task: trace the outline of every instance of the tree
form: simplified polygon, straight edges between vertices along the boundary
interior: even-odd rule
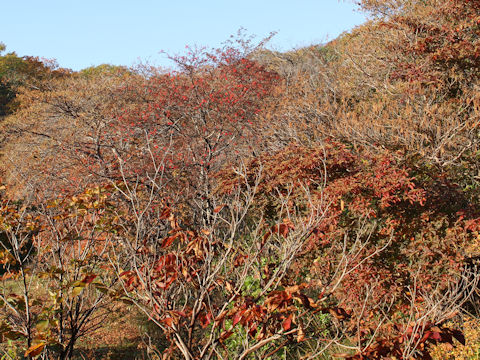
[[[63,77],[71,72],[66,69],[60,69],[54,60],[42,59],[30,56],[19,57],[15,52],[0,56],[0,116],[4,116],[13,112],[18,106],[18,102],[15,101],[15,97],[18,92],[20,87],[36,87],[41,86],[42,82],[48,78],[52,78]],[[2,42],[0,48],[0,54],[7,48]]]
[[[110,313],[111,299],[115,294],[113,287],[116,281],[105,265],[111,249],[111,242],[116,231],[115,218],[112,214],[112,207],[107,200],[104,189],[97,188],[88,190],[76,197],[54,200],[47,205],[38,203],[36,207],[30,206],[21,206],[3,199],[1,210],[1,228],[3,236],[1,256],[3,266],[0,319],[1,323],[0,335],[4,338],[15,340],[25,350],[25,357],[32,358],[42,354],[50,358],[71,359],[78,339],[98,328]],[[6,354],[9,349],[1,348]]]
[[[142,80],[135,74],[122,71],[86,76],[79,74],[53,79],[46,79],[44,84],[38,88],[23,88],[16,98],[22,103],[17,112],[5,119],[2,127],[3,143],[1,162],[6,173],[4,180],[12,193],[19,197],[43,196],[47,199],[54,197],[59,193],[72,193],[81,192],[90,185],[95,186],[109,178],[109,174],[114,157],[112,153],[113,135],[112,124],[121,113],[121,108],[128,108],[129,104],[143,100],[138,92],[122,90],[126,87],[138,88]]]
[[[316,305],[302,291],[302,285],[287,286],[283,281],[293,260],[302,247],[312,225],[322,218],[322,209],[313,209],[311,214],[304,217],[294,213],[278,213],[278,229],[274,226],[269,233],[265,233],[263,219],[250,218],[249,212],[258,184],[225,197],[214,199],[222,204],[213,211],[208,226],[183,227],[179,224],[192,224],[190,220],[177,217],[177,210],[148,190],[141,187],[131,188],[125,183],[124,195],[131,204],[127,216],[123,216],[122,227],[128,229],[128,235],[123,243],[123,251],[129,260],[128,269],[117,267],[126,295],[138,307],[163,331],[168,345],[164,349],[159,343],[154,350],[167,356],[181,356],[186,359],[208,359],[225,357],[243,359],[254,353],[263,354],[274,353],[286,343],[303,341],[303,322],[308,323],[307,315]]]
[[[256,122],[257,115],[261,112],[262,104],[271,94],[273,88],[279,77],[249,58],[252,49],[249,43],[239,39],[240,46],[227,45],[221,49],[209,51],[203,48],[189,49],[188,55],[170,57],[179,68],[178,72],[153,74],[141,91],[146,94],[146,101],[128,110],[118,118],[115,151],[124,176],[132,181],[144,180],[158,173],[170,179],[170,193],[177,192],[192,211],[199,210],[205,218],[191,217],[192,221],[202,221],[205,227],[209,223],[213,208],[210,199],[212,192],[211,176],[227,162],[234,162],[252,153],[255,143],[261,139]],[[159,164],[166,165],[162,170]]]

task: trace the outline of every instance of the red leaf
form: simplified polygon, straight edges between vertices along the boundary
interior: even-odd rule
[[[203,316],[200,317],[200,321],[201,325],[202,328],[206,328],[211,322],[212,318],[213,317],[211,312],[209,312]]]
[[[232,328],[239,322],[240,322],[242,316],[245,312],[245,310],[241,310],[243,311],[240,311],[236,313],[235,314],[233,318]]]
[[[98,275],[92,274],[90,275],[86,275],[82,281],[81,282],[86,284],[90,284],[97,276]]]
[[[253,337],[253,335],[254,337],[257,331],[257,325],[258,324],[254,323],[250,326],[249,332],[248,330],[248,335]]]
[[[288,331],[291,327],[293,316],[293,314],[290,314],[285,320],[282,325],[284,331]]]
[[[178,236],[178,234],[177,234],[170,236],[163,240],[161,247],[161,248],[165,248],[171,245],[173,242]]]

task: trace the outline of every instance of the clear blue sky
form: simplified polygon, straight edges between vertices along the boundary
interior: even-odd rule
[[[326,0],[175,0],[168,1],[162,0],[0,0],[0,42],[7,44],[7,52],[15,51],[19,56],[30,55],[57,59],[60,66],[77,70],[93,65],[105,63],[130,66],[140,61],[148,61],[154,65],[169,66],[168,60],[158,53],[162,50],[171,53],[181,53],[187,45],[217,46],[242,27],[260,39],[273,31],[278,31],[270,46],[280,51],[333,39],[339,34],[365,21],[364,15],[354,10],[355,6],[350,1]]]

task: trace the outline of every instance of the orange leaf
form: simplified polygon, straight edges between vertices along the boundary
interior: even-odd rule
[[[217,206],[213,211],[215,213],[217,213],[221,211],[221,209],[225,206],[223,205],[219,205],[221,206]]]
[[[352,355],[348,353],[336,353],[331,355],[333,357],[346,358]]]
[[[166,318],[160,321],[164,323],[169,327],[172,327],[173,323],[173,318],[171,317],[167,317],[169,318]]]
[[[45,343],[41,343],[34,345],[33,345],[28,349],[27,349],[24,355],[26,357],[33,357],[37,356],[42,353],[43,350],[45,346]]]

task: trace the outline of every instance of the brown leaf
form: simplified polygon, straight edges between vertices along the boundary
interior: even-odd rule
[[[456,339],[463,345],[465,345],[465,338],[462,332],[458,330],[454,330],[452,333],[452,336]]]
[[[297,332],[297,342],[301,342],[304,341],[305,337],[305,334],[302,326],[300,325]]]
[[[335,307],[337,308],[331,308],[327,310],[330,312],[331,316],[332,315],[336,318],[340,320],[344,320],[350,317],[349,315],[344,309]]]
[[[225,287],[228,292],[231,293],[233,291],[233,287],[231,283],[228,281],[225,282]]]
[[[162,211],[162,213],[160,215],[160,219],[167,219],[169,218],[171,213],[171,209],[169,207],[165,207]]]
[[[220,335],[219,341],[222,342],[230,337],[233,333],[232,331],[227,331],[223,333],[222,333],[221,337]]]

